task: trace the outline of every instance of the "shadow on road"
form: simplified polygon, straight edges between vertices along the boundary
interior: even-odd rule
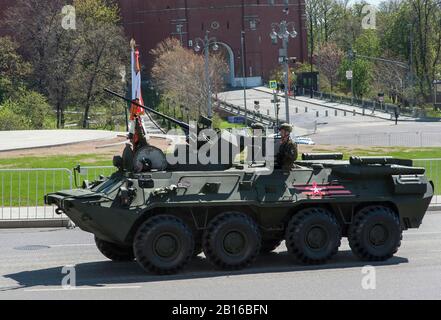
[[[350,251],[341,251],[331,262],[325,265],[313,266],[306,266],[296,264],[292,257],[285,252],[273,253],[259,257],[253,266],[244,270],[231,272],[221,271],[213,269],[206,259],[200,256],[193,259],[183,272],[177,275],[165,276],[160,276],[146,273],[140,268],[136,262],[120,263],[109,261],[104,261],[85,263],[76,265],[76,286],[99,286],[120,284],[141,283],[195,279],[252,274],[296,272],[301,271],[335,269],[360,268],[368,264],[373,266],[396,265],[404,263],[408,263],[408,259],[400,257],[396,257],[384,262],[373,262],[369,263],[356,260]],[[63,266],[37,270],[4,275],[5,278],[9,278],[17,282],[17,286],[6,288],[0,288],[0,291],[7,291],[15,289],[20,289],[38,286],[60,286],[64,275],[61,271]]]

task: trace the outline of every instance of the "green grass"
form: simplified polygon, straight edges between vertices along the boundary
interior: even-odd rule
[[[229,122],[224,120],[219,123],[219,129],[238,129],[243,128],[246,126],[243,124],[239,124],[229,123]]]
[[[112,166],[112,157],[108,155],[84,154],[83,155],[69,156],[64,155],[37,157],[24,157],[0,159],[0,202],[0,207],[30,206],[43,205],[43,196],[47,193],[70,188],[71,184],[69,170],[79,164],[83,166]],[[346,160],[350,155],[369,156],[392,156],[407,159],[429,159],[434,158],[441,159],[441,148],[424,148],[382,147],[365,148],[335,147],[332,152],[344,152]],[[415,161],[415,166],[421,166],[426,168],[428,177],[436,183],[436,193],[441,195],[441,161],[421,161]],[[102,170],[89,170],[82,176],[77,179],[79,183],[86,179],[92,181],[97,178],[100,174],[109,175],[115,170],[113,168]],[[9,171],[18,168],[23,169],[52,168],[57,168],[65,170],[14,171]],[[312,147],[312,152],[331,152],[329,147]],[[75,187],[73,180],[71,185]],[[3,172],[2,169],[9,169]]]
[[[441,148],[419,148],[397,147],[373,147],[367,148],[335,147],[332,152],[340,152],[344,154],[346,160],[351,156],[392,156],[397,158],[408,159],[441,159]],[[330,152],[329,148],[324,149],[319,146],[316,148],[314,148],[314,152]]]
[[[112,166],[112,161],[111,157],[105,155],[87,154],[82,155],[72,156],[61,155],[59,156],[35,157],[27,157],[0,159],[0,207],[31,206],[39,206],[43,205],[43,196],[47,193],[70,188],[71,186],[75,187],[75,181],[70,182],[72,169],[79,164],[83,166]],[[79,184],[83,180],[95,180],[100,174],[109,175],[115,170],[113,169],[88,169],[82,176],[77,178]],[[10,171],[18,168],[26,169],[51,168],[48,170],[26,171]],[[9,171],[1,171],[6,168]],[[63,169],[61,170],[49,170],[51,169]]]

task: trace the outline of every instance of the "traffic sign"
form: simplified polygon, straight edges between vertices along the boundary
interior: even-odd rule
[[[276,90],[277,88],[277,81],[275,80],[271,80],[269,83],[269,84],[270,89]]]
[[[346,76],[347,80],[352,80],[353,78],[353,72],[352,70],[348,70],[347,72],[346,70]]]

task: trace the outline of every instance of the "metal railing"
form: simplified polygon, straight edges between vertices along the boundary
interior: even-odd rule
[[[326,136],[322,135],[314,137],[315,142],[319,144],[340,145],[349,145],[379,147],[441,147],[441,132],[428,132],[416,131],[414,132],[376,132],[359,134],[355,133],[351,135],[345,134],[338,135],[340,134]]]
[[[44,205],[44,195],[48,193],[55,192],[62,190],[72,190],[75,186],[74,175],[73,171],[65,168],[40,168],[38,169],[0,169],[0,220],[21,220],[44,219],[52,219],[61,217],[55,214],[55,207]],[[114,171],[114,167],[82,167],[81,180],[94,180],[101,175],[109,175]]]
[[[398,107],[397,105],[388,103],[380,103],[379,101],[373,100],[354,98],[332,94],[333,93],[326,93],[318,91],[313,91],[313,97],[317,99],[354,106],[356,106],[363,109],[375,111],[379,111],[390,114],[392,117],[394,114]],[[400,106],[400,115],[414,117],[425,116],[423,115],[415,114],[416,110],[409,107]],[[303,88],[300,93],[304,96],[310,96],[310,89]]]

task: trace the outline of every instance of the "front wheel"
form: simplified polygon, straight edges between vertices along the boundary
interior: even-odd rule
[[[402,231],[398,217],[392,209],[382,206],[370,206],[362,209],[355,215],[354,220],[349,229],[349,237],[348,235],[349,244],[354,254],[362,260],[367,261],[383,261],[392,257],[398,250],[401,244],[402,236]]]
[[[134,252],[138,263],[144,270],[160,274],[174,274],[181,270],[190,260],[193,255],[194,249],[194,240],[193,235],[189,227],[180,219],[176,217],[167,215],[155,216],[143,223],[136,233],[134,243]]]
[[[100,239],[95,236],[95,242],[98,249],[104,256],[113,261],[123,262],[126,261],[134,261],[134,256],[133,251],[131,247],[126,247],[122,246]]]

